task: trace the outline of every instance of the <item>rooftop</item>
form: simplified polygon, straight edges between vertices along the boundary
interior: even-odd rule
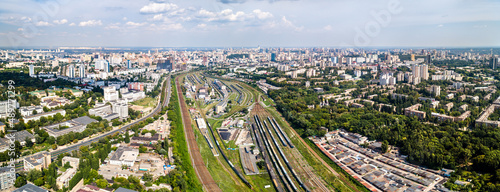
[[[28,184],[25,185],[13,191],[14,192],[47,192],[49,191],[44,189],[28,183]]]
[[[138,192],[136,191],[132,190],[120,187],[114,191],[117,192]]]
[[[126,161],[135,161],[139,153],[138,149],[127,147],[119,147],[110,159],[112,160],[119,161],[125,160]]]

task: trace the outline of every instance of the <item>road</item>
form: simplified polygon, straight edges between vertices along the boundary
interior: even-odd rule
[[[156,108],[149,114],[141,118],[122,127],[108,132],[84,141],[79,141],[79,143],[69,146],[65,148],[55,150],[51,152],[50,151],[52,161],[54,161],[58,156],[59,155],[63,153],[68,153],[72,151],[77,150],[82,146],[89,146],[91,143],[96,142],[100,139],[114,134],[118,132],[124,131],[133,126],[155,115],[159,112],[160,112],[163,106],[167,106],[169,104],[171,93],[171,79],[170,74],[164,82],[163,81],[162,88],[164,83],[167,83],[167,90],[165,99],[162,106],[159,102]],[[16,165],[16,171],[20,171],[23,170],[22,159],[24,159],[23,157]]]
[[[128,124],[120,128],[95,137],[85,141],[76,144],[63,149],[55,150],[51,152],[51,158],[54,160],[59,154],[66,153],[70,152],[77,149],[82,146],[87,146],[94,142],[98,141],[101,138],[108,137],[106,136],[112,135],[118,132],[124,131],[133,126],[155,115],[159,112],[160,112],[163,106],[167,106],[169,104],[171,93],[171,89],[170,76],[168,76],[164,83],[166,82],[167,84],[167,97],[166,95],[164,102],[163,100],[163,105],[158,104],[156,108],[149,114],[143,117],[138,120]]]
[[[189,114],[188,109],[183,96],[181,86],[179,82],[179,75],[175,81],[177,89],[178,99],[179,104],[181,109],[181,115],[185,132],[185,136],[189,152],[191,158],[191,162],[200,181],[203,186],[204,190],[210,192],[217,192],[221,190],[213,179],[204,163],[198,146],[196,140],[191,122],[191,118]]]

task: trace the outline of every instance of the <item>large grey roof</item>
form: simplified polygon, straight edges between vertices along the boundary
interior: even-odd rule
[[[29,132],[25,130],[21,131],[11,133],[14,135],[15,139],[16,140],[20,142],[25,141],[27,137],[30,139],[34,139],[35,137]]]
[[[136,191],[132,190],[120,187],[114,191],[117,192],[138,192]]]
[[[74,121],[79,123],[83,125],[85,125],[89,124],[93,122],[97,122],[97,120],[95,120],[87,116],[82,116],[84,117],[75,118],[77,119],[71,119]]]
[[[13,191],[14,192],[48,192],[47,190],[43,189],[32,184],[29,184],[29,183]]]

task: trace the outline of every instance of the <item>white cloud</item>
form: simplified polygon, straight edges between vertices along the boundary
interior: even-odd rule
[[[24,29],[22,28],[18,28],[17,31],[24,31]]]
[[[143,22],[145,23],[137,23],[130,21],[125,24],[132,27],[137,27],[146,25],[148,23]]]
[[[126,21],[127,19],[127,17],[123,17],[123,20]]]
[[[29,17],[21,17],[21,20],[25,22],[30,22],[32,19]],[[12,16],[10,19],[14,19]]]
[[[175,4],[171,3],[151,3],[145,6],[140,9],[140,13],[148,14],[159,13],[165,12],[177,9],[179,7]]]
[[[254,11],[253,9],[253,13],[257,18],[262,20],[271,18],[274,16],[269,12],[264,12],[259,9],[255,9]]]
[[[443,27],[445,25],[442,24],[440,24],[436,27]]]
[[[333,27],[330,25],[325,26],[323,29],[329,31],[333,30]]]
[[[111,29],[120,29],[119,25],[121,24],[119,23],[111,23],[113,24],[110,24],[104,28],[108,30]]]
[[[159,21],[164,19],[163,14],[157,14],[153,16],[152,20],[155,21]]]
[[[255,17],[251,14],[245,14],[244,12],[240,11],[234,12],[230,9],[226,9],[219,12],[212,12],[202,9],[198,12],[198,17],[203,19],[207,21],[217,21],[226,22],[243,21],[249,18]]]
[[[45,21],[40,21],[34,24],[37,26],[51,26],[51,24]]]
[[[178,23],[173,23],[175,24],[162,24],[158,25],[154,24],[150,24],[148,28],[150,30],[155,30],[172,31],[179,30],[183,29],[183,28],[182,24]]]
[[[64,19],[60,20],[54,20],[53,22],[56,24],[64,24],[68,22],[68,20],[67,19]]]
[[[239,21],[244,20],[247,16],[244,12],[240,11],[233,13],[233,10],[229,9],[226,9],[222,11],[217,15],[220,17],[216,18],[216,20],[229,21]]]
[[[96,26],[100,25],[98,26],[102,25],[102,21],[100,20],[91,20],[87,21],[84,21],[79,23],[79,26],[83,27],[90,26]]]
[[[298,27],[290,21],[288,20],[287,20],[285,16],[283,16],[282,19],[282,25],[286,27],[292,28],[296,31],[300,31],[303,30],[304,27],[303,26],[299,27]]]
[[[76,24],[75,23],[71,23],[71,24],[68,25],[70,26],[76,26]]]
[[[207,18],[211,18],[216,17],[217,14],[213,12],[208,11],[204,9],[202,9],[198,11],[198,15],[201,17]]]

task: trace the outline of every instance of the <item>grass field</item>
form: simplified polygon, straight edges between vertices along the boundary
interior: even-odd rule
[[[172,89],[170,101],[169,108],[171,108],[168,113],[169,118],[172,122],[171,127],[171,132],[170,137],[172,140],[173,154],[181,158],[175,161],[175,164],[180,167],[180,171],[185,173],[187,178],[188,186],[187,191],[202,191],[202,186],[196,175],[195,171],[191,163],[189,151],[187,146],[187,142],[184,133],[184,129],[182,121],[181,111],[180,106],[178,101],[177,90],[174,81],[172,81]]]
[[[156,100],[153,98],[149,97],[145,97],[145,98],[132,102],[131,103],[131,104],[145,107],[155,107],[156,103]]]

